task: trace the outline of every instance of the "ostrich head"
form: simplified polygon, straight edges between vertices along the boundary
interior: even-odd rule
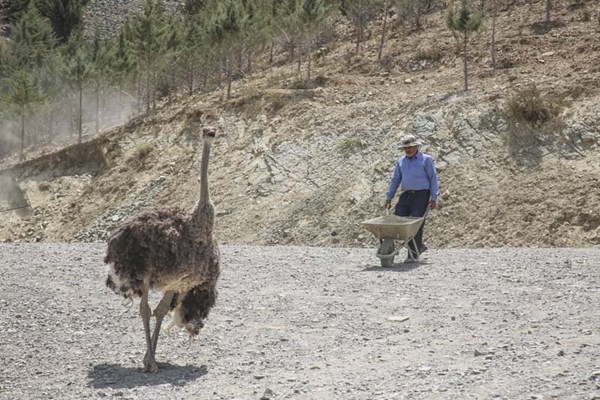
[[[216,135],[216,129],[213,127],[204,127],[203,130],[203,136],[204,140],[209,142],[211,145]]]
[[[207,318],[210,310],[214,306],[216,299],[216,289],[212,287],[198,286],[178,296],[177,303],[173,312],[173,324],[180,328],[185,328],[189,335],[193,337],[199,334],[199,332],[204,326],[203,320]]]

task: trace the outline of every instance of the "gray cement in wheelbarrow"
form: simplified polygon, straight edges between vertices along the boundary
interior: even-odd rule
[[[223,246],[223,271],[219,285],[220,297],[197,341],[190,345],[186,334],[160,335],[157,360],[162,368],[155,374],[144,374],[141,368],[145,345],[137,301],[130,309],[104,286],[103,244],[0,244],[0,399],[349,399],[597,399],[600,394],[600,249],[429,249],[425,263],[381,269],[372,249],[334,248]]]

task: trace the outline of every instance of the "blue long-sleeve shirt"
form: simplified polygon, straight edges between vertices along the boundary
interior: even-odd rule
[[[438,184],[438,180],[434,162],[431,156],[422,153],[419,151],[411,158],[404,156],[398,159],[386,196],[386,200],[391,200],[395,195],[398,188],[401,184],[402,191],[413,190],[419,190],[428,189],[431,193],[431,201],[436,201],[438,196],[439,189]]]

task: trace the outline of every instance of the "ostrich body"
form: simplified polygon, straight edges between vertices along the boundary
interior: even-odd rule
[[[147,348],[144,360],[144,371],[154,373],[158,368],[154,358],[162,320],[169,311],[173,309],[173,320],[167,330],[175,326],[186,329],[192,338],[197,335],[215,302],[217,295],[216,285],[220,272],[220,255],[217,242],[213,237],[214,209],[209,197],[208,184],[208,165],[211,145],[215,136],[215,129],[205,128],[203,132],[204,143],[201,165],[201,176],[200,199],[190,214],[178,208],[162,208],[145,211],[120,225],[109,238],[105,262],[111,267],[105,284],[116,293],[130,299],[140,297],[140,312],[143,322]],[[152,314],[148,301],[149,290],[164,291],[163,297]],[[153,314],[156,318],[154,332],[150,333],[150,318]]]

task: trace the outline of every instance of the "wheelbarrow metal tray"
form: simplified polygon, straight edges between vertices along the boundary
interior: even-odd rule
[[[388,215],[379,217],[361,222],[361,225],[367,230],[373,234],[379,239],[386,239],[409,240],[416,235],[424,219],[421,217],[402,217],[394,215]]]

